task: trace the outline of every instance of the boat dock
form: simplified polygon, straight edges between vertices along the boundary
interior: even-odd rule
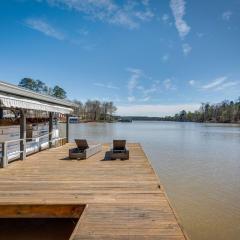
[[[140,144],[127,144],[130,151],[130,159],[125,161],[115,160],[104,160],[105,151],[109,150],[109,144],[104,144],[101,152],[85,160],[68,160],[68,150],[74,144],[67,144],[63,146],[42,151],[27,157],[25,160],[13,162],[5,168],[0,169],[0,218],[14,217],[40,217],[45,213],[45,217],[78,215],[75,211],[80,211],[79,220],[70,238],[72,240],[133,240],[179,240],[188,239],[182,228],[154,171]]]

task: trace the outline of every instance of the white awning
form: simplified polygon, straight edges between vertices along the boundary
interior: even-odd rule
[[[59,113],[64,114],[70,114],[73,110],[72,108],[64,107],[61,106],[44,103],[39,101],[31,100],[24,98],[10,97],[12,96],[4,95],[0,94],[0,106],[1,106],[9,108],[17,108],[26,109],[43,111]]]

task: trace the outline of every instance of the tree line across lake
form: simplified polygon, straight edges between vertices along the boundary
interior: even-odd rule
[[[226,100],[218,104],[202,103],[200,109],[193,112],[188,112],[184,110],[181,111],[173,116],[158,117],[138,116],[132,116],[118,117],[123,120],[144,121],[167,121],[190,122],[202,122],[225,123],[240,123],[240,97],[235,101],[230,101]]]
[[[82,101],[76,100],[72,100],[75,104],[73,115],[80,117],[80,119],[88,121],[110,121],[114,120],[113,114],[115,113],[117,109],[116,107],[112,101],[106,102],[108,101],[102,102],[101,102],[97,100],[89,100],[85,103],[80,102]],[[31,78],[24,78],[17,84],[21,87],[34,91],[38,93],[49,95],[58,98],[63,99],[67,99],[67,94],[65,90],[59,86],[57,85],[52,88],[48,86],[43,82],[40,80],[35,80]]]
[[[240,123],[240,97],[235,101],[230,101],[226,100],[218,104],[202,103],[200,109],[194,112],[187,112],[183,109],[180,113],[173,115],[175,116],[167,116],[163,118],[161,118],[161,120],[170,121],[180,121],[199,122],[230,123]]]

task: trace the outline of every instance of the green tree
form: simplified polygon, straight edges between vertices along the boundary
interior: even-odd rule
[[[84,115],[84,107],[82,102],[78,100],[74,100],[73,102],[74,102],[76,106],[74,108],[74,115],[75,115],[82,118],[83,120],[85,116]]]
[[[31,78],[23,78],[19,83],[18,85],[21,87],[34,91],[36,91],[37,84],[35,80]]]
[[[40,80],[36,80],[35,83],[36,81],[36,92],[41,93],[47,93],[47,90],[48,88],[45,83]]]
[[[68,96],[66,96],[66,91],[62,88],[57,85],[52,89],[52,96],[56,97],[57,98],[64,99]]]
[[[179,115],[180,118],[179,121],[184,121],[182,122],[187,121],[187,114],[185,110],[182,110]]]

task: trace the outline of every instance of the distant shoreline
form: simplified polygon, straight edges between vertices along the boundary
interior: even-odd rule
[[[73,123],[71,124],[76,124],[93,123],[126,123],[130,123],[134,121],[136,122],[140,121],[153,122],[171,122],[188,123],[198,123],[215,124],[235,124],[240,125],[240,122],[223,122],[207,121],[203,121],[199,122],[195,121],[186,121],[168,120],[158,119],[158,117],[142,117],[144,118],[139,117],[135,118],[136,117],[132,117],[131,121],[117,121],[119,120],[111,121],[80,121],[77,123]],[[61,121],[60,123],[66,123],[65,121]],[[121,118],[124,119],[124,117]]]
[[[164,117],[155,117],[139,116],[125,116],[123,117],[119,117],[122,119],[131,119],[133,121],[154,121],[171,122],[185,122],[202,123],[221,123],[236,124],[240,124],[240,121],[233,122],[225,121],[226,122],[220,121],[193,121],[183,120],[167,119]]]

